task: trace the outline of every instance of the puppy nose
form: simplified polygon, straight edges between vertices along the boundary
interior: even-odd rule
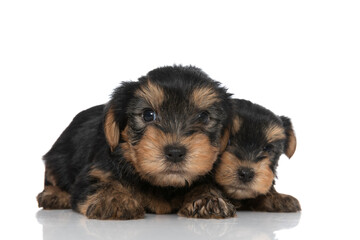
[[[182,146],[177,146],[170,145],[166,146],[164,150],[165,154],[166,157],[168,161],[176,163],[179,162],[183,161],[185,157],[186,152],[186,148]]]
[[[255,173],[253,169],[249,168],[240,168],[238,172],[239,179],[244,183],[247,183],[251,181],[254,177]]]

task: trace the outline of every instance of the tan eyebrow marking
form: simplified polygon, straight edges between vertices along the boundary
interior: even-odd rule
[[[190,100],[197,108],[202,109],[206,109],[216,102],[218,102],[221,100],[220,99],[217,93],[212,88],[208,87],[203,87],[205,88],[198,88],[194,89],[191,95]]]
[[[140,87],[135,93],[135,97],[136,96],[143,98],[155,109],[159,108],[164,101],[165,99],[165,94],[162,88],[156,84],[151,82],[152,81],[148,80],[147,83],[141,86]]]
[[[286,138],[285,132],[283,127],[273,124],[275,125],[272,125],[266,129],[266,138],[268,142],[273,142],[278,140],[282,140]]]

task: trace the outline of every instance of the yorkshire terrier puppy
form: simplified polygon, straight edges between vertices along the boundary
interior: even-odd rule
[[[279,157],[284,153],[287,157],[291,158],[295,151],[296,147],[296,139],[290,119],[283,116],[279,117],[270,111],[256,104],[251,103],[250,101],[234,99],[232,105],[234,114],[229,143],[224,153],[222,154],[221,159],[215,170],[215,178],[216,182],[223,190],[239,210],[267,211],[272,212],[294,212],[302,210],[298,200],[292,196],[278,193],[274,188],[276,173]]]
[[[224,150],[228,142],[229,134],[228,128],[229,124],[231,105],[227,91],[198,68],[192,67],[173,66],[155,69],[137,81],[124,82],[113,92],[111,100],[105,105],[100,105],[86,110],[78,114],[43,158],[45,163],[45,188],[37,197],[39,207],[47,209],[71,208],[91,218],[100,219],[135,219],[144,217],[145,212],[160,214],[173,213],[188,217],[213,218],[222,218],[235,216],[235,207],[222,197],[222,193],[211,184],[209,174],[220,153]]]

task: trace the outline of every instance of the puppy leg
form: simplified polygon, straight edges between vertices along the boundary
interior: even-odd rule
[[[45,174],[45,185],[44,190],[40,193],[37,195],[38,206],[43,208],[44,209],[67,209],[71,208],[70,201],[70,195],[68,192],[61,190],[57,185],[56,187],[56,182],[55,178],[48,169],[46,169]]]
[[[75,185],[72,191],[72,205],[73,209],[92,219],[136,219],[143,218],[145,214],[144,208],[141,206],[140,202],[136,200],[130,189],[124,186],[118,181],[112,178],[111,173],[102,171],[98,169],[92,168],[88,173],[86,177],[81,177]]]
[[[225,218],[232,217],[236,216],[236,209],[227,199],[222,196],[221,191],[214,186],[210,184],[208,185],[201,185],[196,187],[186,194],[183,205],[178,212],[179,217],[180,216],[198,218]]]
[[[299,201],[294,197],[290,195],[282,194],[278,193],[273,187],[266,195],[261,195],[253,199],[248,199],[241,201],[239,208],[241,210],[262,211],[271,212],[294,212],[301,211],[301,207]]]
[[[37,197],[38,205],[38,206],[43,208],[44,209],[67,209],[71,208],[70,203],[70,194],[66,192],[55,186],[45,186],[43,192],[39,193]]]

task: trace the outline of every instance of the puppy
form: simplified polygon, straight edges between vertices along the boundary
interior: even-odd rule
[[[123,82],[113,93],[109,103],[88,109],[77,115],[44,157],[45,165],[45,189],[37,197],[39,207],[46,209],[71,208],[93,219],[132,219],[143,218],[145,212],[160,214],[173,213],[179,211],[179,215],[189,217],[218,218],[235,216],[235,207],[223,199],[221,191],[208,184],[209,174],[220,153],[225,149],[229,136],[228,128],[230,116],[230,96],[227,91],[198,68],[192,67],[173,66],[155,69],[135,82]],[[197,202],[200,197],[207,201]]]
[[[274,187],[276,174],[276,169],[280,155],[284,153],[287,157],[291,158],[295,151],[296,147],[296,139],[290,119],[284,116],[278,117],[270,111],[258,105],[245,100],[240,100],[234,99],[232,103],[234,113],[231,131],[230,143],[225,152],[221,155],[221,160],[215,170],[215,180],[239,210],[247,210],[277,212],[295,212],[301,210],[300,205],[297,199],[288,195],[277,193]]]

